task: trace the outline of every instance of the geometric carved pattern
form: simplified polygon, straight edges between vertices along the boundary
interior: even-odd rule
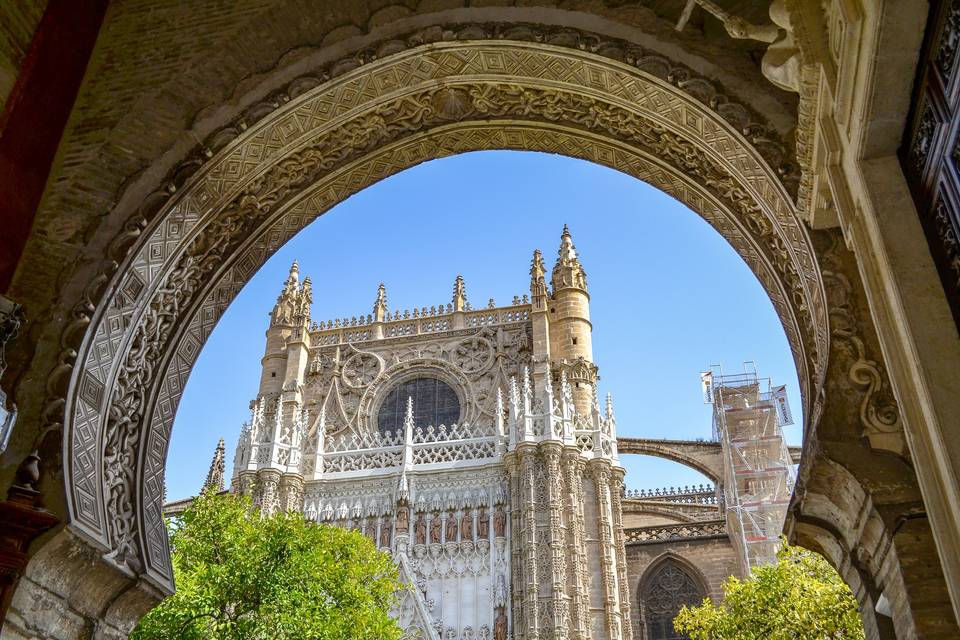
[[[69,489],[72,524],[112,548],[116,563],[139,574],[143,568],[162,586],[169,585],[167,552],[150,543],[163,531],[161,518],[139,517],[161,485],[167,437],[185,378],[205,337],[250,273],[295,232],[350,194],[418,162],[470,150],[498,148],[553,151],[614,167],[670,193],[704,216],[742,255],[769,292],[795,353],[805,398],[811,399],[825,369],[827,336],[823,290],[810,241],[781,182],[756,150],[711,109],[655,76],[592,54],[530,42],[448,42],[388,56],[315,87],[252,127],[212,159],[160,211],[161,221],[139,241],[130,265],[145,283],[136,307],[127,304],[131,290],[104,301],[93,331],[102,350],[85,349],[77,364],[91,373],[116,372],[104,383],[111,410],[106,424],[93,412],[80,410],[75,389],[68,401]],[[100,476],[107,482],[106,494],[79,497],[72,489]],[[142,475],[135,467],[142,451],[147,457]],[[95,442],[106,442],[106,453],[89,448]],[[107,531],[100,522],[108,509]],[[101,437],[83,438],[104,429]]]
[[[660,563],[646,579],[642,589],[641,604],[643,610],[648,640],[682,640],[690,637],[685,634],[675,632],[672,621],[683,606],[700,604],[705,596],[704,592],[695,581],[677,562],[669,558]]]

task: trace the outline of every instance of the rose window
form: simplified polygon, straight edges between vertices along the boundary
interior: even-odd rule
[[[393,388],[382,403],[378,413],[378,429],[382,432],[394,432],[402,429],[407,409],[408,398],[413,400],[414,425],[423,428],[429,426],[450,425],[458,423],[460,419],[460,401],[455,391],[447,383],[435,378],[422,377],[402,382]]]

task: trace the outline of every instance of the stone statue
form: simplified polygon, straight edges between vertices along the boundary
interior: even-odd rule
[[[487,539],[489,534],[489,526],[488,517],[486,513],[485,508],[481,508],[478,514],[478,521],[477,525],[478,531],[478,539]]]
[[[494,532],[496,537],[503,537],[505,534],[505,528],[506,520],[505,515],[502,509],[498,509],[494,515]]]
[[[418,519],[415,525],[415,544],[426,544],[426,524],[422,514],[418,518]]]
[[[441,522],[439,513],[432,518],[430,528],[430,537],[432,543],[441,543]]]
[[[799,92],[800,84],[800,51],[793,39],[793,30],[785,0],[773,0],[769,8],[769,13],[772,23],[764,25],[754,25],[737,16],[728,16],[723,19],[724,26],[731,37],[738,39],[750,39],[770,43],[761,61],[761,72],[775,85],[790,92]]]
[[[446,525],[446,542],[452,542],[456,541],[457,529],[457,520],[455,515],[452,511],[448,515]]]
[[[399,507],[397,511],[397,533],[406,533],[408,530],[408,520],[409,516],[408,507],[404,505]]]
[[[493,633],[493,640],[507,640],[507,619],[503,607],[498,607],[498,614],[494,622]]]
[[[386,521],[381,525],[380,538],[380,548],[389,548],[391,540],[391,533],[389,525]]]
[[[376,544],[376,524],[373,519],[369,519],[364,530],[364,534],[372,543]]]
[[[462,516],[460,524],[460,531],[461,541],[473,541],[473,524],[472,515],[468,512]]]

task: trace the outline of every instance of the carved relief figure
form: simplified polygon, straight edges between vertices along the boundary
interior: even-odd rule
[[[494,640],[507,640],[507,619],[503,607],[498,607],[498,614],[494,621],[493,636]]]
[[[408,530],[408,526],[409,508],[405,504],[397,509],[397,533],[406,533]]]
[[[364,534],[372,543],[376,544],[376,523],[371,517],[367,522],[364,530]]]
[[[502,509],[498,509],[494,515],[494,532],[496,537],[503,537],[505,534],[505,528],[506,520],[505,515]]]
[[[439,513],[432,518],[430,528],[430,538],[432,543],[441,543],[441,530],[442,526]]]
[[[460,524],[460,529],[461,541],[473,541],[473,524],[472,515],[468,512],[462,516]]]
[[[426,524],[422,514],[418,518],[418,519],[415,525],[415,544],[426,544]]]
[[[785,0],[774,0],[769,6],[769,14],[772,22],[764,25],[754,25],[737,16],[727,16],[723,18],[724,26],[731,37],[738,39],[750,39],[770,43],[761,61],[761,70],[765,77],[777,86],[787,91],[799,92],[800,82],[800,52],[794,40],[792,27]]]
[[[445,538],[447,542],[452,542],[456,541],[458,523],[454,512],[449,512],[446,523],[446,534]]]
[[[489,534],[489,527],[488,516],[484,507],[479,510],[477,527],[479,539],[487,539]]]
[[[384,522],[381,526],[380,537],[380,548],[389,548],[391,540],[391,534],[389,524],[388,522]]]

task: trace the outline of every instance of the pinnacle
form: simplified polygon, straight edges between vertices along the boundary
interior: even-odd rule
[[[224,491],[225,440],[221,437],[216,448],[204,486],[204,489],[210,489],[216,492]]]

